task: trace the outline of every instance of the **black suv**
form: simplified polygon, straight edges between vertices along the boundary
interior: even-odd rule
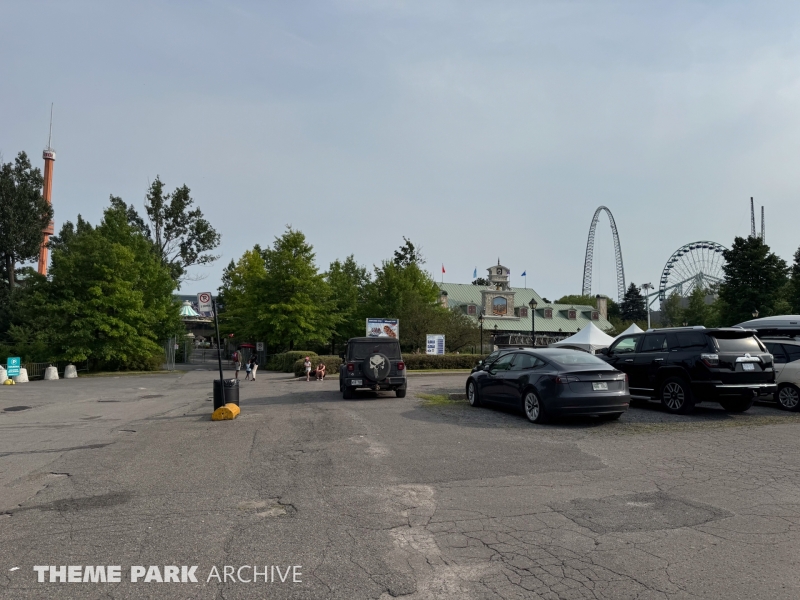
[[[659,399],[667,411],[674,413],[690,413],[697,402],[708,401],[719,402],[726,411],[743,412],[751,407],[756,396],[774,394],[777,388],[772,356],[757,337],[755,331],[738,328],[716,328],[690,327],[659,329],[620,337],[608,348],[601,351],[602,358],[619,370],[628,374],[631,398]]]
[[[363,337],[348,339],[346,352],[340,356],[343,360],[339,374],[340,390],[343,394],[343,399],[351,399],[356,388],[367,388],[375,390],[394,390],[398,398],[406,397],[407,383],[405,365],[402,359],[399,341],[391,338],[383,338]]]

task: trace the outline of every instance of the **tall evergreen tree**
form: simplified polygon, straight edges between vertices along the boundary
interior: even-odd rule
[[[641,321],[647,319],[646,299],[642,296],[640,288],[631,282],[625,294],[622,302],[620,306],[620,316],[623,321]]]
[[[674,290],[661,305],[661,326],[681,326],[683,323],[683,310],[681,306],[681,296]]]
[[[723,266],[724,277],[719,289],[720,307],[720,318],[723,324],[729,326],[752,319],[753,310],[758,310],[760,316],[768,316],[776,314],[776,306],[781,297],[781,293],[787,281],[788,266],[784,260],[771,252],[769,247],[758,237],[736,237],[733,246],[722,253],[727,263]]]
[[[707,326],[710,312],[709,305],[705,303],[708,295],[708,291],[699,287],[695,287],[689,297],[687,306],[683,313],[683,320],[690,326],[698,326],[700,325]]]
[[[794,253],[794,261],[791,267],[791,279],[787,299],[791,307],[792,313],[796,315],[800,313],[800,248]]]
[[[326,278],[327,282],[331,289],[332,299],[335,304],[337,312],[341,318],[341,322],[335,327],[334,334],[338,340],[343,340],[364,335],[366,314],[367,289],[371,279],[367,269],[356,262],[354,256],[350,255],[344,261],[336,260],[330,265]]]

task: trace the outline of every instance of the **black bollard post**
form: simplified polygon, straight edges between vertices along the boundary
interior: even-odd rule
[[[221,355],[222,350],[219,333],[218,320],[218,312],[216,300],[213,300],[215,330],[216,334],[218,355],[219,379],[220,391],[223,405],[227,403],[223,374]]]

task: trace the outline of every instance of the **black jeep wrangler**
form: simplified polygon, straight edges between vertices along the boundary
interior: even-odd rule
[[[407,383],[405,365],[402,359],[399,341],[391,338],[361,337],[348,340],[345,354],[341,355],[343,363],[340,367],[339,379],[341,391],[344,399],[352,399],[354,390],[358,388],[368,388],[374,390],[394,390],[398,398],[406,397]]]
[[[773,395],[777,388],[772,356],[752,329],[686,327],[680,328],[650,329],[646,332],[619,337],[608,349],[601,350],[602,358],[614,367],[628,375],[631,398],[658,399],[668,412],[689,414],[697,403],[705,401],[718,402],[728,412],[742,412],[748,410],[758,395]]]

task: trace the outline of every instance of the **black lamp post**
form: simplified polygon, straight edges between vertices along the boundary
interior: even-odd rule
[[[528,304],[531,312],[532,325],[531,326],[531,335],[532,347],[536,348],[535,347],[535,311],[538,305],[533,297]]]
[[[756,309],[754,309],[752,313],[753,318],[757,318],[759,314],[759,311]]]
[[[483,355],[483,328],[484,316],[484,312],[482,309],[481,312],[478,317],[479,324],[480,328],[480,354]]]
[[[493,346],[497,344],[497,338],[498,326],[496,323],[494,326],[493,342]]]

